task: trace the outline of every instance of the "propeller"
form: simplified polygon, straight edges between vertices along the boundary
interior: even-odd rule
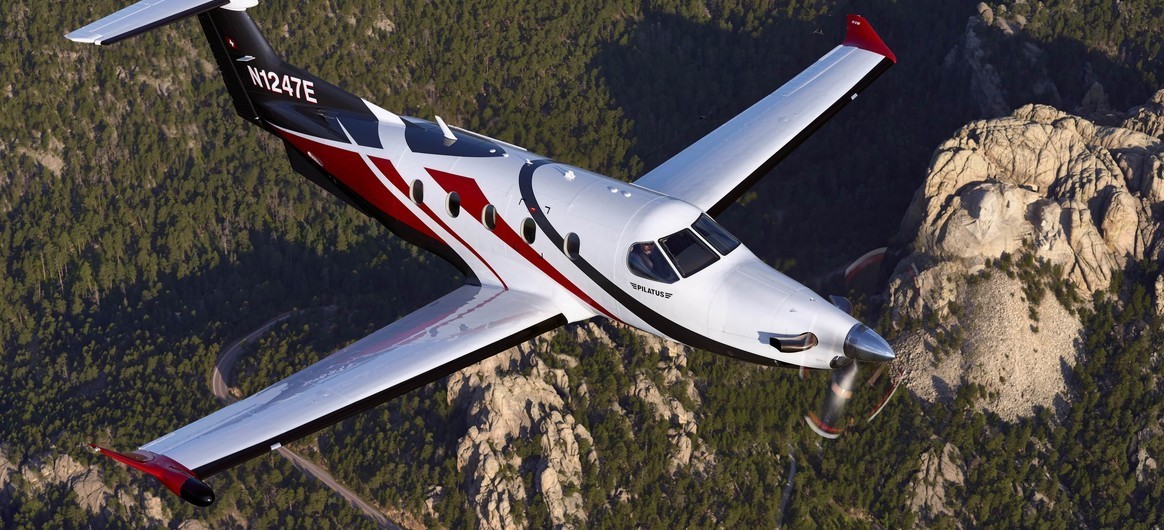
[[[855,391],[883,389],[881,397],[866,418],[866,422],[871,421],[882,411],[904,378],[905,373],[892,367],[890,363],[895,356],[891,346],[875,332],[863,324],[857,324],[847,334],[843,348],[844,356],[835,357],[830,364],[832,371],[830,386],[820,407],[815,412],[811,411],[804,417],[812,431],[825,438],[836,439],[854,420],[845,421],[845,410]],[[830,296],[830,301],[837,307],[851,314],[854,306],[846,297]],[[858,384],[860,372],[873,371],[863,386]],[[802,379],[806,378],[808,370],[802,369],[800,374]]]

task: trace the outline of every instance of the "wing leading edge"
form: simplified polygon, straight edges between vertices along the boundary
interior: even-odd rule
[[[848,15],[845,41],[779,89],[637,180],[636,184],[685,200],[714,215],[723,211],[753,184],[881,74],[896,62],[896,58],[864,18],[856,15]]]
[[[100,452],[158,478],[173,491],[198,505],[205,495],[188,499],[185,490],[195,486],[187,480],[204,478],[253,458],[511,347],[567,322],[549,300],[533,295],[490,287],[464,286],[293,375],[253,395],[142,446],[139,450],[125,455],[97,447]]]

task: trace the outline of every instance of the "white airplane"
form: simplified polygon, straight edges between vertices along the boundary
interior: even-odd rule
[[[194,505],[209,506],[216,496],[203,479],[565,324],[602,316],[690,346],[765,365],[837,370],[836,374],[855,374],[859,363],[884,363],[895,358],[889,343],[849,314],[847,300],[823,298],[764,263],[712,219],[897,60],[864,18],[850,14],[844,41],[784,86],[633,183],[622,182],[534,154],[521,147],[450,126],[437,116],[435,122],[391,113],[287,63],[275,53],[246,12],[258,0],[144,0],[66,35],[78,43],[109,44],[189,16],[199,19],[239,115],[283,140],[293,169],[404,238],[447,259],[465,274],[467,284],[396,322],[257,393],[125,454],[91,445],[97,451],[158,478],[169,489]],[[811,417],[810,426],[832,438],[841,431],[828,405],[822,418]],[[843,405],[853,381],[834,374],[833,400]]]

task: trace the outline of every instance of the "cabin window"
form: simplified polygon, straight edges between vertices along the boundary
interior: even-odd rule
[[[691,226],[722,255],[726,255],[740,245],[740,241],[706,214],[701,214],[700,218]]]
[[[634,275],[664,283],[673,283],[679,279],[674,270],[657,246],[655,242],[649,241],[632,244],[628,256],[628,267]]]
[[[410,197],[413,202],[418,205],[422,203],[424,194],[423,183],[419,180],[415,180],[411,183],[410,190]]]
[[[719,257],[689,229],[685,229],[660,239],[660,244],[674,263],[683,277],[688,277],[717,261]]]
[[[534,242],[536,235],[536,222],[531,218],[527,218],[523,220],[521,228],[523,238],[527,243],[531,244]]]
[[[460,200],[457,192],[450,192],[447,197],[446,202],[446,210],[451,217],[458,217],[461,210]]]
[[[575,233],[569,233],[566,237],[563,244],[563,252],[572,260],[577,260],[580,256],[580,237]]]
[[[482,211],[482,223],[488,230],[492,230],[496,228],[496,210],[494,206],[488,203]]]

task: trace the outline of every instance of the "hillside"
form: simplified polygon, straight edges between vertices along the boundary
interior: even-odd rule
[[[239,386],[251,392],[428,302],[461,282],[454,268],[404,243],[291,172],[278,143],[243,126],[232,110],[195,23],[181,23],[105,49],[72,45],[60,35],[120,6],[114,1],[18,4],[0,14],[0,68],[13,74],[0,87],[0,298],[0,363],[0,519],[5,527],[370,527],[364,516],[278,458],[264,457],[212,479],[221,501],[202,511],[78,447],[87,440],[131,448],[218,408],[208,381],[219,348],[277,314],[299,307],[305,314],[278,326],[240,364]],[[998,322],[1038,343],[1055,332],[1074,341],[1075,355],[1049,393],[1070,388],[1061,405],[1011,414],[987,406],[1015,387],[971,378],[938,400],[919,387],[899,394],[874,425],[858,425],[837,442],[821,442],[799,419],[825,389],[824,378],[801,382],[793,375],[651,340],[600,321],[566,328],[402,397],[296,444],[370,499],[433,526],[620,526],[631,520],[653,527],[988,526],[1150,526],[1159,522],[1160,399],[1156,271],[1141,222],[1159,223],[1148,180],[1129,182],[1119,160],[1133,149],[1093,134],[1080,140],[1080,153],[1113,160],[1132,203],[1110,216],[1129,232],[1104,228],[1109,208],[1088,205],[1097,247],[1110,255],[1102,275],[1066,279],[1023,251],[1011,233],[974,268],[958,262],[957,281],[999,289],[1053,293],[1075,284],[1067,328],[1031,330],[1026,307]],[[725,214],[722,221],[763,258],[808,283],[894,237],[907,256],[923,227],[950,220],[923,207],[961,189],[928,189],[935,147],[951,152],[989,117],[1055,130],[1066,123],[1139,130],[1151,151],[1160,101],[1124,116],[1160,88],[1161,9],[1133,0],[990,4],[990,16],[973,2],[873,1],[730,2],[481,2],[384,4],[350,0],[305,4],[263,0],[254,17],[289,59],[391,110],[446,120],[615,177],[631,180],[769,92],[838,42],[847,11],[865,13],[902,61]],[[953,345],[949,306],[906,303],[892,290],[885,304],[866,301],[902,337]],[[798,464],[791,507],[782,514],[772,492],[783,490],[792,457]],[[923,348],[911,384],[933,368]],[[1048,182],[1030,199],[1059,201]],[[1039,319],[1054,319],[1058,310],[1036,307]]]

